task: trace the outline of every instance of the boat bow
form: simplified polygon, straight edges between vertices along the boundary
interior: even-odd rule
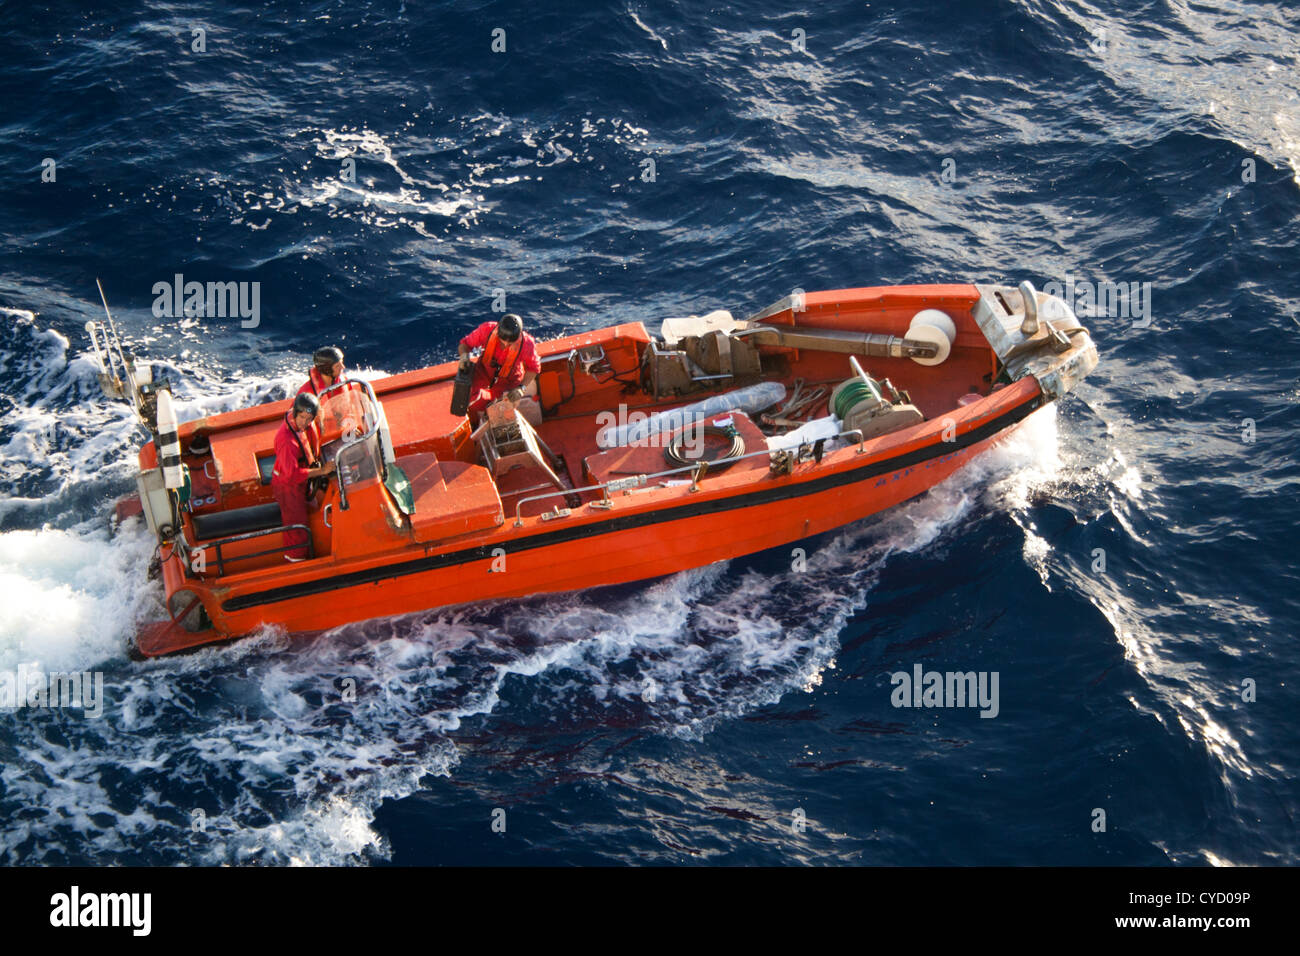
[[[1038,382],[1046,399],[1055,400],[1071,390],[1098,365],[1098,353],[1089,333],[1065,301],[1038,291],[1026,280],[1019,287],[976,285],[980,297],[972,310],[972,316],[1012,382],[1031,374]]]

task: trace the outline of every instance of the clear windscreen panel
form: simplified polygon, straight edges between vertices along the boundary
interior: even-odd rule
[[[360,383],[347,383],[344,387],[326,393],[321,402],[320,420],[322,445],[340,439],[346,444],[373,431],[378,416],[369,396]]]
[[[340,484],[345,490],[382,474],[382,460],[378,434],[372,434],[368,439],[345,446],[340,450],[336,458],[337,472]]]

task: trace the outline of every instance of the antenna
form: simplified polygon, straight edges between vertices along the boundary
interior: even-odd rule
[[[116,327],[107,302],[106,297],[99,278],[97,276],[96,282],[106,314],[114,339],[118,338]]]
[[[139,411],[139,390],[133,364],[127,357],[122,348],[119,335],[101,283],[97,276],[96,282],[107,317],[107,326],[99,322],[87,323],[87,328],[104,372],[101,381],[106,391],[114,397],[127,399]],[[102,340],[102,351],[96,338],[94,325],[98,327],[99,335]],[[124,389],[122,382],[123,377],[129,389]]]

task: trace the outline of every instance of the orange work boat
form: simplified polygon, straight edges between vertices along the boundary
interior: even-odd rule
[[[177,424],[166,385],[122,351],[112,319],[88,324],[109,393],[130,400],[155,438],[140,450],[139,496],[119,504],[119,513],[141,512],[159,542],[159,565],[170,619],[149,625],[136,637],[136,653],[152,657],[239,637],[270,623],[295,634],[446,605],[563,591],[647,579],[783,545],[845,525],[920,494],[949,475],[1037,409],[1064,394],[1097,365],[1096,347],[1069,307],[1026,282],[1017,287],[962,284],[864,288],[795,294],[740,322],[726,312],[663,321],[656,335],[638,321],[538,343],[541,371],[523,402],[492,405],[477,423],[450,411],[456,363],[334,386],[322,394],[320,425],[326,454],[337,463],[337,476],[315,495],[306,529],[310,559],[288,564],[280,513],[269,488],[274,436],[290,404],[287,400]]]

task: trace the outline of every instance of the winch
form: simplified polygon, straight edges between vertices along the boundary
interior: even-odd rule
[[[866,374],[854,356],[850,356],[849,363],[856,376],[844,381],[831,392],[830,410],[841,421],[846,432],[860,432],[862,441],[925,421],[924,416],[912,402],[909,395],[896,389],[889,379],[876,380]]]

